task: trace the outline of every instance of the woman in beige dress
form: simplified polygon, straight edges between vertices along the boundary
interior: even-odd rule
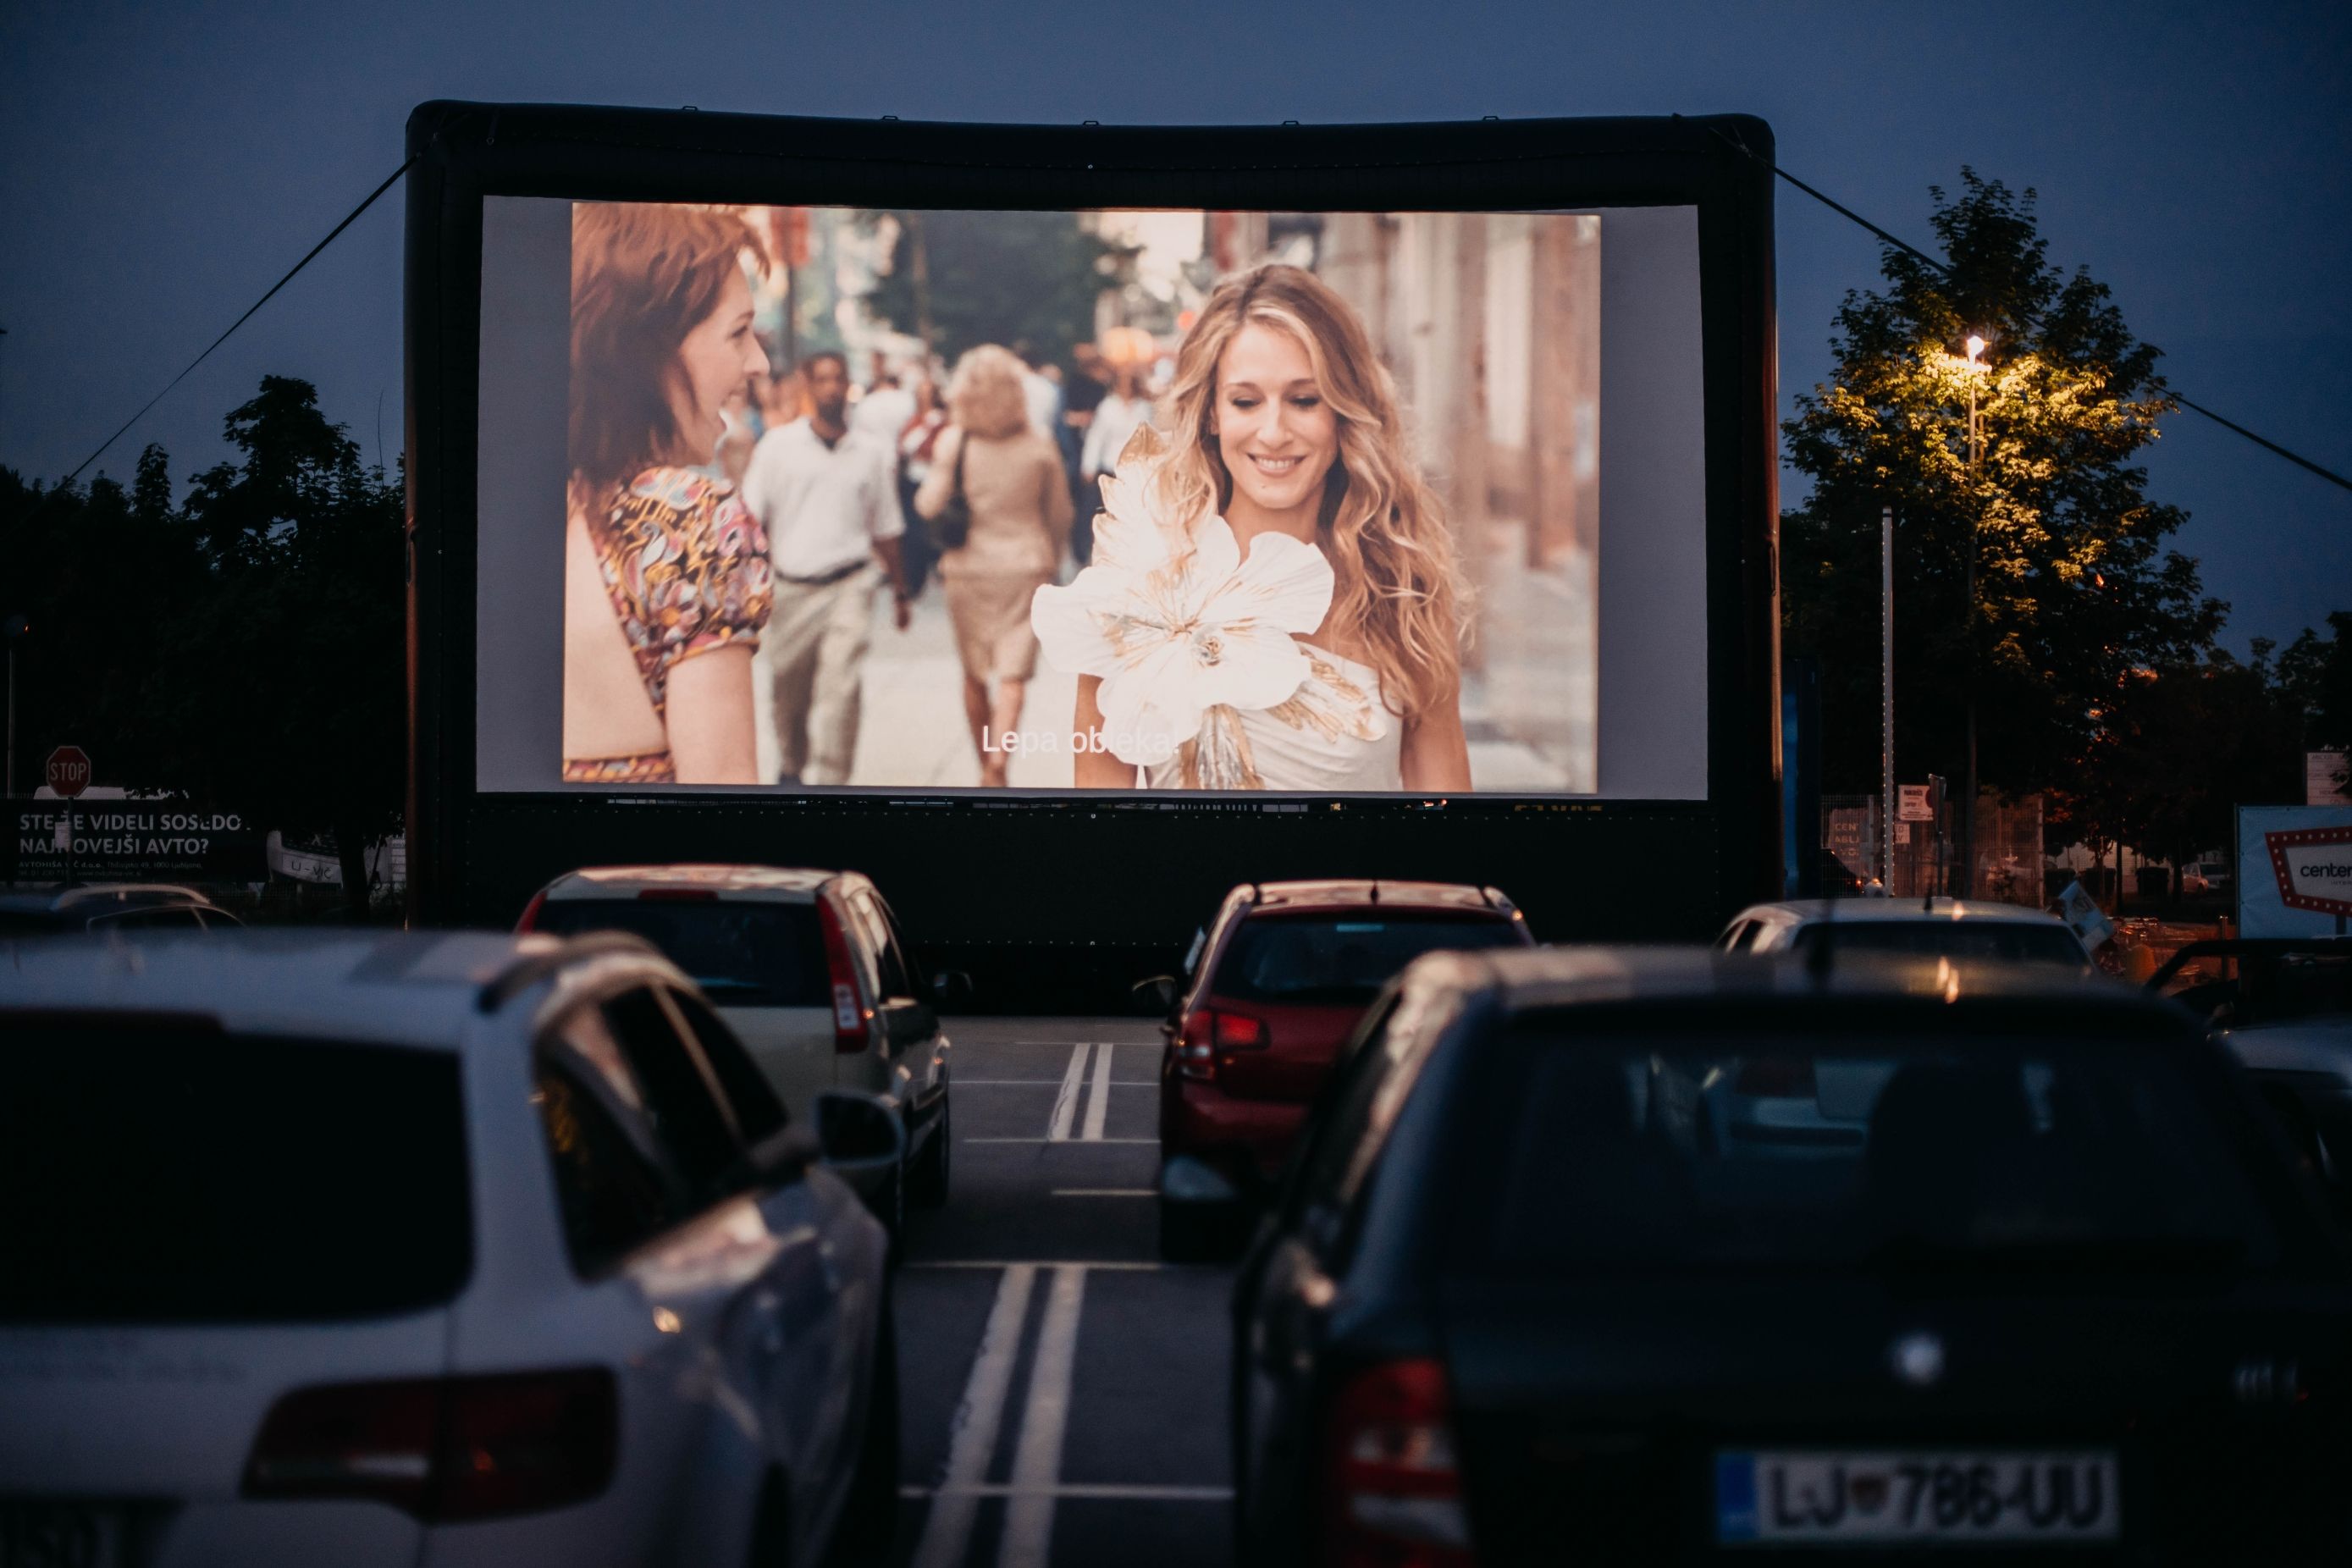
[[[1035,589],[1055,581],[1074,512],[1058,449],[1029,423],[1019,361],[1004,348],[983,344],[966,353],[955,367],[947,395],[953,424],[937,443],[929,475],[915,495],[916,510],[927,521],[940,518],[960,489],[971,522],[962,546],[942,552],[939,569],[963,669],[964,704],[984,787],[1004,786],[1009,756],[1002,739],[1015,734],[1038,651],[1029,617]]]

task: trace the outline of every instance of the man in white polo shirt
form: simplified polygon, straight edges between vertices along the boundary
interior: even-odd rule
[[[774,605],[761,641],[760,657],[770,669],[781,782],[834,785],[847,782],[859,727],[862,666],[869,644],[873,590],[887,579],[894,593],[896,626],[903,633],[909,620],[900,542],[906,525],[897,495],[894,447],[847,426],[847,369],[842,355],[825,351],[802,363],[812,413],[770,431],[758,442],[742,482],[743,501],[767,529],[773,570]]]

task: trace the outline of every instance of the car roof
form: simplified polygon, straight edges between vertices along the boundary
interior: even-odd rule
[[[211,909],[211,901],[194,889],[169,884],[109,883],[82,885],[52,890],[0,894],[0,911],[12,913],[58,914],[68,912],[97,914],[108,910],[187,905]]]
[[[654,890],[707,891],[721,897],[806,902],[826,884],[846,875],[835,870],[745,864],[673,864],[584,868],[563,874],[547,886],[544,896],[550,900],[608,898]]]
[[[1965,900],[1941,897],[1928,899],[1865,897],[1774,901],[1752,905],[1741,910],[1732,921],[1760,919],[1781,924],[1853,923],[1932,923],[1959,921],[2061,925],[2065,923],[2046,910],[1993,900]]]
[[[1328,909],[1399,908],[1431,910],[1461,910],[1508,913],[1514,907],[1497,889],[1461,884],[1382,879],[1334,879],[1261,882],[1247,885],[1252,891],[1251,905],[1257,913]]]
[[[2104,975],[2055,966],[1870,953],[1837,957],[1828,963],[1812,955],[1737,953],[1696,947],[1570,947],[1433,954],[1416,960],[1406,974],[1470,990],[1489,991],[1511,1010],[1637,1002],[1682,1003],[1813,999],[1837,1003],[1986,1003],[2041,1005],[2070,1012],[2084,1008],[2159,1015],[2177,1024],[2188,1020],[2182,1010]]]
[[[678,981],[677,971],[643,942],[606,933],[574,939],[471,931],[324,931],[279,928],[139,938],[79,935],[0,940],[0,1011],[93,1011],[209,1017],[229,1031],[460,1048],[472,1033],[467,1021],[495,1011],[570,966],[616,959]]]

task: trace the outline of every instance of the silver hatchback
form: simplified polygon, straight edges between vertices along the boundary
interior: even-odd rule
[[[878,1094],[897,1109],[905,1126],[906,1159],[900,1174],[866,1195],[894,1231],[902,1203],[934,1208],[946,1203],[950,1167],[949,1041],[941,1028],[935,982],[919,968],[881,892],[861,873],[745,865],[670,865],[583,868],[557,878],[531,899],[518,929],[564,933],[615,929],[646,938],[692,977],[748,1050],[796,1121],[806,1125],[819,1092],[838,1089]]]

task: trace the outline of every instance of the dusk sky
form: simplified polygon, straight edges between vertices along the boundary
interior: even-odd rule
[[[2053,260],[2092,268],[2180,391],[2342,473],[2352,462],[2352,6],[1978,4],[1953,7],[1780,4],[1128,4],[727,5],[697,4],[152,5],[92,0],[0,10],[0,464],[50,479],[71,468],[401,161],[408,110],[428,98],[607,103],[902,120],[1227,123],[1745,111],[1772,123],[1783,165],[1915,242],[1928,242],[1929,184],[1957,185],[1961,164],[2038,193]],[[307,377],[371,457],[396,453],[401,422],[401,201],[389,196],[114,449],[100,466],[126,479],[143,442],[163,443],[179,481],[221,458],[220,418],[269,372]],[[2288,637],[2352,602],[2352,496],[2184,412],[2150,458],[2155,494],[2193,513],[2177,545],[2201,558],[2207,589],[2234,605],[2227,643]],[[1844,290],[1877,281],[1871,237],[1782,185],[1777,216],[1782,406],[1827,374],[1830,318]]]

